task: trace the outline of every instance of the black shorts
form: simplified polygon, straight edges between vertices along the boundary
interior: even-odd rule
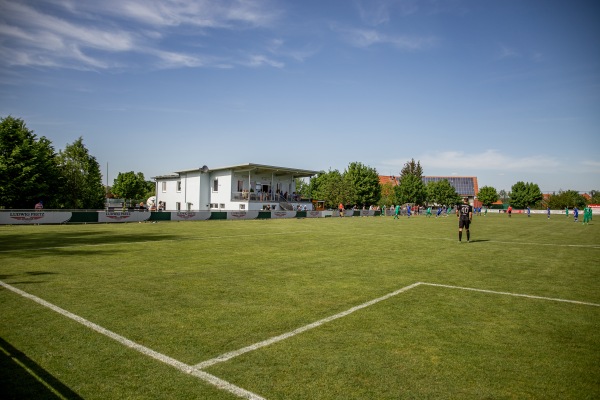
[[[470,221],[469,219],[459,219],[459,228],[464,228],[468,230],[469,229]]]

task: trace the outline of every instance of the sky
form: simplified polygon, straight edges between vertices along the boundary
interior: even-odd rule
[[[119,172],[142,172],[147,179],[181,170],[252,163],[303,169],[343,172],[354,161],[376,169],[380,175],[398,175],[403,165],[412,158],[420,162],[426,176],[477,176],[479,185],[508,191],[518,181],[537,183],[543,192],[600,190],[600,2],[593,0],[196,0],[0,0],[0,117],[20,117],[37,136],[49,138],[57,152],[80,137],[102,168],[104,183],[111,185]]]

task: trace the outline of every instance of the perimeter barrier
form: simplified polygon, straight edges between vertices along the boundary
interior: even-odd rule
[[[149,222],[184,221],[219,220],[281,219],[300,218],[316,218],[341,217],[338,210],[329,211],[160,211],[156,212],[138,211],[89,211],[33,210],[0,210],[0,225],[29,225],[52,224],[76,224]],[[376,216],[380,216],[382,212],[373,210],[346,210],[343,217]]]

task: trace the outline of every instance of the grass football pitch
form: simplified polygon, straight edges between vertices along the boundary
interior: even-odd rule
[[[0,393],[2,398],[69,399],[499,399],[600,399],[600,231],[598,222],[584,225],[562,215],[489,215],[473,217],[471,243],[459,242],[457,217],[440,218],[370,217],[77,225],[0,226]]]

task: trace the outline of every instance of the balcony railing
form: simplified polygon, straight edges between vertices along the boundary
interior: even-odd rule
[[[295,194],[287,195],[287,197],[283,195],[274,194],[258,192],[250,192],[245,191],[241,192],[232,192],[232,201],[244,201],[267,202],[310,202],[310,200],[301,198],[299,195]]]

